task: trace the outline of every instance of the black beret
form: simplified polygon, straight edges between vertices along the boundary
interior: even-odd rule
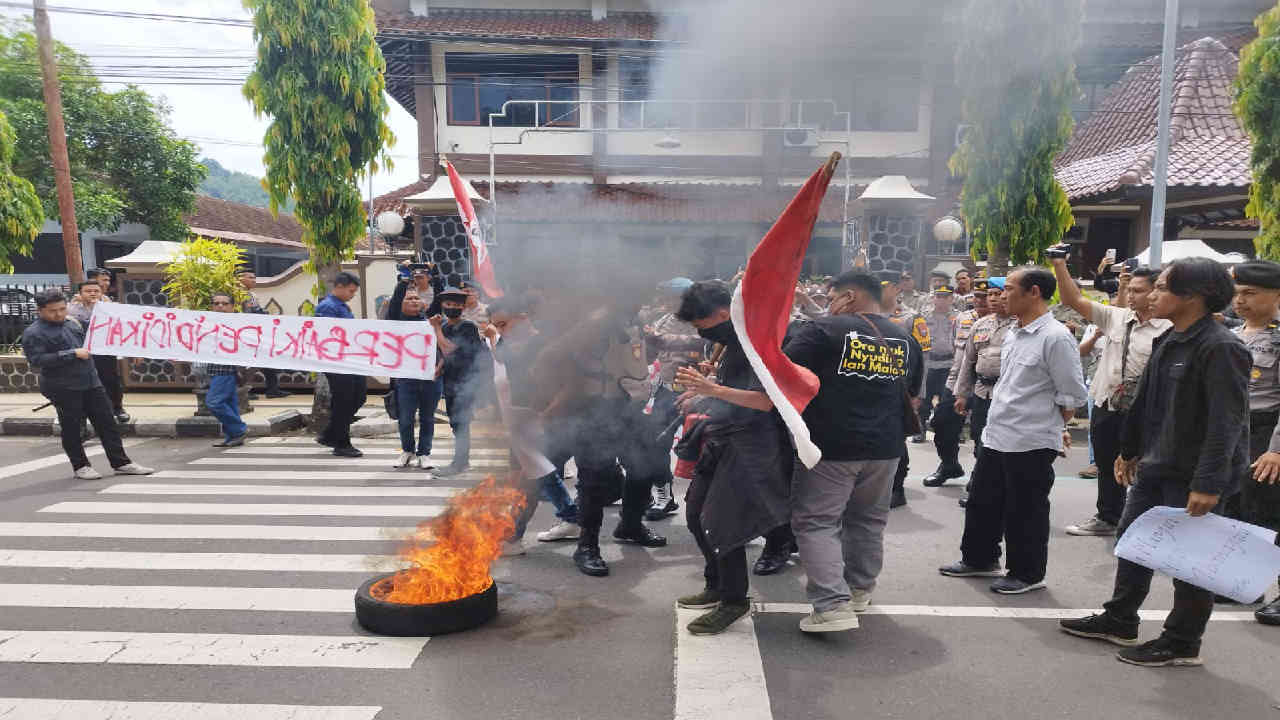
[[[1232,272],[1233,278],[1237,284],[1247,285],[1271,289],[1280,289],[1280,264],[1274,262],[1261,260],[1253,260],[1235,265]]]

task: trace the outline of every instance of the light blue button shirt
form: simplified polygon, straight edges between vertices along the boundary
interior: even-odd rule
[[[1082,379],[1081,361],[1074,336],[1047,311],[1025,327],[1013,327],[1002,345],[1000,377],[992,392],[992,402],[982,440],[985,446],[1001,452],[1023,452],[1041,449],[1063,450],[1062,433],[1064,423],[1060,408],[1075,409],[1086,404],[1088,393]]]

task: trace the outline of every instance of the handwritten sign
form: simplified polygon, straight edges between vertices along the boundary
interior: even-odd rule
[[[416,322],[208,312],[131,305],[120,303],[97,303],[86,331],[85,348],[96,354],[266,368],[272,368],[360,375],[428,379],[435,377],[437,341],[433,327],[427,322]]]
[[[1115,555],[1199,587],[1244,603],[1251,603],[1262,594],[1280,572],[1280,548],[1275,545],[1276,533],[1261,527],[1211,514],[1192,518],[1183,508],[1156,507],[1144,513],[1131,524],[1115,547]]]

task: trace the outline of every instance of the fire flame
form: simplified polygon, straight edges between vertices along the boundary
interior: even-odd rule
[[[372,587],[371,594],[383,601],[407,604],[424,604],[446,602],[482,592],[492,584],[490,569],[495,560],[500,556],[504,540],[512,536],[517,516],[525,506],[525,494],[513,487],[499,487],[495,478],[489,475],[483,482],[453,497],[442,515],[421,524],[399,553],[413,565]]]

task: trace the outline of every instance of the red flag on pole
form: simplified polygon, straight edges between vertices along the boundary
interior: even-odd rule
[[[781,348],[793,306],[794,292],[823,198],[841,154],[834,152],[827,163],[812,175],[781,214],[749,258],[743,279],[735,291],[731,307],[731,316],[735,330],[754,371],[790,431],[800,460],[810,469],[821,459],[821,452],[812,441],[801,414],[819,390],[819,380],[811,371],[790,361]]]
[[[487,296],[495,298],[502,297],[503,293],[497,283],[491,259],[483,240],[481,228],[465,184],[450,161],[445,162],[446,167],[459,212],[467,233],[471,254],[473,275]]]

